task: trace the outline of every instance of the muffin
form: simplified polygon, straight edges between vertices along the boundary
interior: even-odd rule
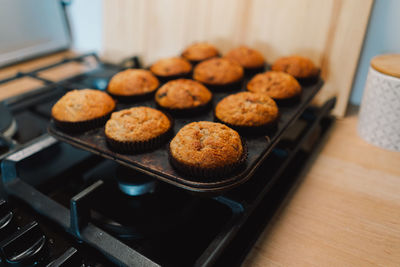
[[[152,95],[159,86],[159,82],[157,78],[148,70],[136,69],[127,69],[116,74],[112,77],[108,85],[107,92],[115,98],[122,101],[137,100],[142,100],[152,96]]]
[[[165,84],[156,92],[155,99],[156,102],[159,107],[168,111],[173,114],[180,115],[191,115],[205,110],[210,107],[211,102],[212,98],[212,94],[205,86],[200,83],[193,80],[187,79],[180,79],[176,80],[170,81]]]
[[[194,70],[194,79],[206,85],[208,88],[216,90],[231,90],[240,88],[243,77],[244,72],[242,66],[238,63],[234,61],[228,59],[222,58],[213,58],[202,62],[197,65]]]
[[[233,172],[245,162],[247,155],[246,149],[238,133],[232,129],[223,124],[205,121],[193,122],[184,126],[171,141],[169,147],[169,158],[173,167],[191,177],[196,177],[204,179],[207,178],[226,176]]]
[[[158,110],[147,107],[132,107],[134,108],[126,109],[112,113],[111,117],[107,122],[105,126],[105,134],[108,145],[115,151],[124,153],[135,152],[141,152],[153,149],[158,147],[168,139],[170,131],[172,128],[172,122],[165,114]]]
[[[247,84],[247,90],[254,93],[262,93],[266,94],[272,98],[280,104],[288,103],[297,101],[300,97],[301,93],[301,87],[297,80],[292,76],[284,72],[276,71],[267,71],[267,72],[255,75]]]
[[[284,57],[277,60],[274,63],[271,67],[272,70],[277,71],[282,71],[287,73],[295,77],[298,81],[302,83],[315,82],[317,79],[319,74],[319,70],[310,59],[303,57],[294,55],[294,56]]]
[[[259,132],[270,128],[275,125],[278,117],[278,108],[274,100],[265,94],[257,94],[249,92],[241,92],[236,94],[230,95],[222,99],[217,105],[215,111],[216,119],[241,132],[250,134]]]
[[[224,57],[235,61],[241,65],[244,69],[246,74],[253,74],[255,73],[264,71],[265,67],[265,60],[263,55],[258,51],[250,48],[246,46],[240,46],[238,47],[227,52],[227,53]]]
[[[55,103],[51,112],[53,120],[58,128],[68,131],[83,131],[102,126],[109,117],[111,113],[115,108],[116,104],[114,100],[107,94],[98,90],[90,89],[84,89],[80,90],[75,90],[68,92]]]
[[[172,57],[170,58],[165,58],[157,61],[150,67],[150,71],[159,78],[163,82],[179,78],[189,78],[192,70],[192,65],[186,59],[179,57]]]
[[[202,42],[200,43],[195,43],[189,46],[183,51],[182,56],[183,57],[188,60],[194,65],[200,62],[211,58],[216,57],[220,54],[216,47],[208,43]]]

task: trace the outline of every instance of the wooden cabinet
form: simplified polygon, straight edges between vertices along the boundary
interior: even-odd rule
[[[318,65],[322,67],[322,75],[327,82],[317,100],[321,101],[336,94],[339,99],[335,111],[336,116],[344,114],[364,37],[373,0],[217,0],[104,0],[103,55],[107,60],[118,60],[130,55],[139,54],[147,65],[158,59],[179,54],[185,46],[195,41],[208,41],[216,45],[224,52],[240,44],[246,44],[263,52],[269,64],[282,55],[299,54],[309,57]]]

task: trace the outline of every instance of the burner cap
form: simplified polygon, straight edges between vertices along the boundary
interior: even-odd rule
[[[17,129],[17,125],[15,120],[10,112],[3,102],[1,102],[0,105],[0,133],[5,137],[10,138],[16,133]]]
[[[129,168],[123,166],[119,166],[116,171],[116,177],[118,184],[120,190],[124,193],[130,196],[140,196],[146,194],[155,192],[157,186],[157,182],[152,178],[147,175],[138,172]]]

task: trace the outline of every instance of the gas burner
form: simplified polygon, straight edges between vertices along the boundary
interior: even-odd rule
[[[132,169],[122,166],[118,166],[116,170],[116,177],[118,184],[120,190],[127,195],[132,196],[139,196],[147,194],[154,193],[157,188],[157,181],[152,178],[144,174],[138,172]]]
[[[101,197],[95,200],[96,205],[92,207],[91,216],[94,221],[102,228],[114,235],[125,240],[134,240],[148,238],[163,233],[168,232],[178,227],[187,220],[192,212],[196,209],[197,203],[196,199],[187,194],[168,185],[159,185],[157,190],[152,189],[146,193],[133,197],[129,195],[121,189],[121,183],[117,184],[109,180],[106,186],[107,190],[107,198]],[[150,187],[147,179],[143,179],[144,183],[137,188],[146,188]],[[134,184],[133,187],[126,186],[133,191],[139,191]],[[149,195],[150,191],[155,193]]]
[[[17,124],[15,120],[8,109],[4,104],[5,103],[0,103],[0,134],[4,137],[10,139],[16,133],[17,129]]]

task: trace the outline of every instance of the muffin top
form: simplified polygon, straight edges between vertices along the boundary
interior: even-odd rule
[[[159,85],[159,81],[151,72],[147,70],[137,69],[127,69],[116,74],[112,77],[109,83],[107,90],[110,93],[115,95],[126,96],[139,95],[151,92],[157,89]]]
[[[106,115],[112,111],[115,107],[115,101],[107,94],[98,90],[92,89],[84,89],[80,90],[75,90],[68,92],[56,102],[56,103],[52,108],[52,117],[58,121],[69,122],[79,122],[99,118]]]
[[[182,56],[188,60],[193,61],[200,61],[208,59],[214,57],[218,56],[219,53],[215,46],[205,42],[201,42],[199,43],[195,43],[189,46],[183,51]]]
[[[173,158],[186,165],[204,168],[213,168],[225,166],[238,162],[241,158],[243,154],[243,148],[240,136],[237,132],[223,124],[205,121],[201,121],[199,122],[193,122],[184,126],[171,141],[170,146],[170,152]]]
[[[297,80],[291,75],[284,72],[276,71],[267,71],[269,72],[261,73],[256,75],[251,79],[247,85],[247,89],[251,92],[256,93],[265,93],[269,96],[275,99],[284,99],[293,97],[299,95],[301,92],[301,87]]]
[[[178,79],[166,83],[157,91],[155,97],[155,101],[162,107],[172,109],[181,109],[192,108],[204,105],[210,101],[212,97],[212,94],[205,86],[198,82],[188,79]]]
[[[265,60],[262,54],[258,51],[250,48],[246,46],[240,46],[236,48],[229,51],[225,56],[227,58],[235,61],[245,68],[256,68],[263,67],[265,63]]]
[[[171,58],[167,58],[161,59],[156,62],[150,67],[150,71],[154,73],[155,75],[160,76],[166,77],[171,76],[185,74],[189,73],[192,69],[192,65],[185,59],[180,57],[169,57]]]
[[[264,125],[276,120],[278,116],[278,108],[274,100],[265,94],[257,94],[249,92],[241,92],[236,94],[230,95],[222,99],[217,105],[215,110],[215,114],[218,119],[226,123],[237,126],[251,127]]]
[[[277,71],[282,71],[290,74],[296,78],[305,78],[312,77],[318,75],[318,69],[310,59],[301,56],[293,55],[295,56],[283,57],[275,61],[271,68],[272,70]]]
[[[111,117],[107,122],[105,126],[105,132],[106,136],[114,140],[124,142],[124,141],[133,142],[147,141],[157,137],[168,131],[171,126],[171,122],[165,114],[158,110],[147,107],[132,107],[134,108],[126,109],[112,113]]]
[[[212,85],[223,85],[235,82],[240,80],[243,76],[243,69],[241,65],[234,61],[228,59],[222,58],[213,58],[202,62],[197,65],[194,70],[194,79],[201,82]]]

